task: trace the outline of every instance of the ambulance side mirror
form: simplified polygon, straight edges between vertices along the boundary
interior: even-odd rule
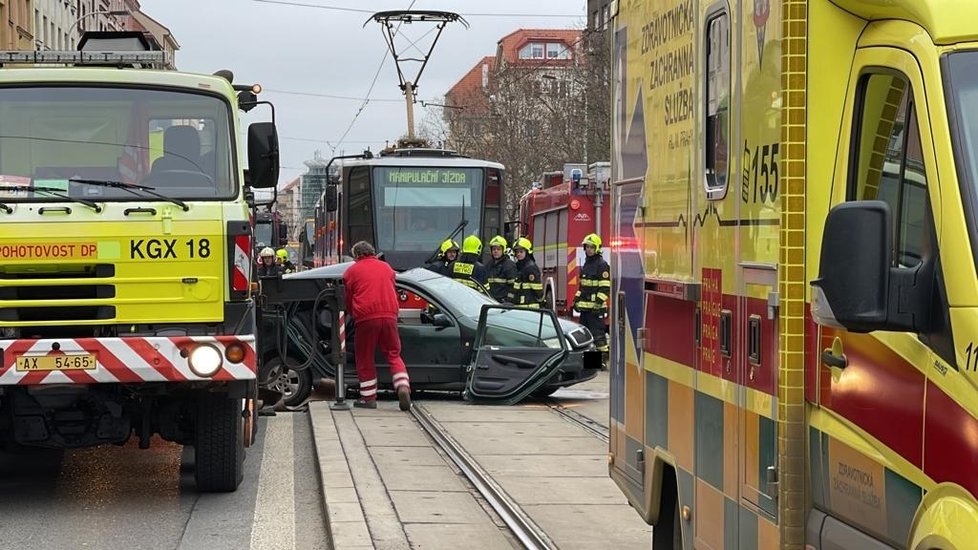
[[[812,314],[818,324],[863,333],[878,330],[928,332],[930,325],[930,298],[933,285],[933,261],[927,260],[913,267],[894,266],[893,261],[893,234],[892,215],[889,205],[882,201],[850,201],[833,207],[826,220],[823,236],[819,267],[819,277],[812,282]]]
[[[813,316],[819,324],[847,329],[856,332],[867,332],[873,330],[886,321],[890,258],[892,247],[891,213],[888,205],[881,201],[844,202],[831,209],[825,223],[819,265],[819,278],[813,281],[812,310]]]

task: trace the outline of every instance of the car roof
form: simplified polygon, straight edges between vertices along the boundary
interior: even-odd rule
[[[310,269],[284,275],[282,279],[340,279],[348,268],[355,262],[345,262],[326,266]],[[412,282],[419,282],[443,276],[427,269],[418,267],[396,274],[397,281]]]

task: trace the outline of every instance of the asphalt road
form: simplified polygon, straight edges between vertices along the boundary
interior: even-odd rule
[[[247,452],[244,481],[236,492],[227,494],[196,494],[193,484],[193,450],[154,439],[151,449],[141,450],[135,444],[63,451],[35,451],[18,455],[0,455],[0,540],[6,548],[183,549],[263,549],[329,549],[308,414],[300,412],[260,418],[258,441]]]

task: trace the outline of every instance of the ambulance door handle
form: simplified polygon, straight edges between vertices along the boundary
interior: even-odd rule
[[[129,216],[130,214],[141,213],[151,214],[149,215],[155,216],[157,212],[155,208],[147,207],[138,207],[136,208],[128,208],[124,210],[124,215]]]
[[[41,207],[38,211],[39,214],[43,215],[47,213],[52,212],[50,213],[58,212],[69,215],[72,213],[72,209],[69,207]]]
[[[842,342],[839,337],[835,337],[831,347],[824,349],[821,355],[822,363],[828,366],[842,369],[846,367],[848,363],[848,360],[844,352]]]
[[[824,349],[821,355],[822,363],[828,366],[842,369],[846,367],[848,363],[847,358],[844,354],[840,355],[836,355],[831,349]]]

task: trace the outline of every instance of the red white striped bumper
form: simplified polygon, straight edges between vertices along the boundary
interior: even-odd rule
[[[30,339],[0,340],[0,386],[11,385],[123,383],[250,380],[256,379],[255,336],[203,337],[154,337]],[[72,356],[78,354],[90,354],[95,356],[95,368],[71,370],[19,370],[16,357]],[[191,370],[188,358],[192,349],[200,345],[211,345],[220,352],[222,359],[221,367],[212,377],[200,377]],[[225,351],[231,344],[239,344],[244,350],[244,358],[236,363],[228,360]]]

